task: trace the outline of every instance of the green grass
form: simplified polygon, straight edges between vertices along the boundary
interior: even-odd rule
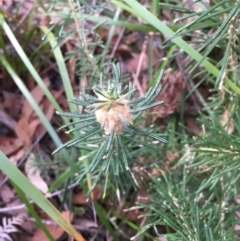
[[[173,72],[179,71],[176,58],[180,50],[192,60],[186,66],[188,77],[188,89],[179,103],[179,111],[168,117],[166,128],[168,144],[160,145],[158,149],[150,150],[143,153],[144,148],[134,149],[135,166],[139,165],[149,178],[144,185],[152,202],[148,205],[132,204],[147,211],[146,219],[141,227],[137,219],[134,223],[124,219],[116,211],[110,212],[97,202],[93,203],[98,218],[113,240],[121,240],[114,230],[119,228],[116,220],[120,220],[133,230],[140,240],[147,238],[154,241],[154,235],[148,233],[151,227],[157,234],[159,225],[163,225],[167,232],[166,236],[168,240],[199,240],[214,241],[233,240],[238,237],[233,227],[240,222],[235,216],[238,206],[233,203],[239,198],[239,132],[239,91],[239,34],[235,30],[239,28],[238,12],[240,5],[237,1],[215,0],[210,7],[198,0],[202,12],[194,13],[185,8],[179,1],[165,1],[160,4],[154,0],[146,7],[136,0],[112,0],[111,8],[104,6],[101,14],[90,14],[75,12],[80,21],[80,36],[74,31],[66,31],[67,26],[74,21],[71,11],[55,12],[54,7],[44,15],[51,16],[59,13],[63,23],[54,25],[50,30],[47,26],[31,27],[30,20],[33,15],[24,23],[18,26],[24,27],[24,45],[19,41],[20,31],[12,29],[9,21],[10,15],[0,11],[0,24],[2,31],[0,35],[0,44],[3,54],[0,58],[1,70],[9,74],[19,90],[28,101],[57,147],[62,144],[58,134],[27,88],[22,76],[31,77],[42,90],[56,111],[62,112],[61,107],[44,83],[39,73],[44,64],[40,62],[42,51],[46,51],[46,57],[56,62],[67,100],[74,98],[73,89],[77,86],[72,86],[66,64],[66,50],[61,46],[67,37],[77,40],[78,48],[69,56],[76,58],[78,70],[82,73],[77,78],[86,78],[91,83],[95,84],[98,77],[96,69],[102,70],[110,61],[107,51],[109,50],[117,28],[125,29],[150,34],[148,45],[148,89],[156,85],[158,75],[163,69],[171,67]],[[120,165],[116,165],[113,169],[106,167],[111,173],[105,172],[104,178],[108,180],[108,186],[103,186],[102,180],[98,175],[101,169],[97,169],[92,175],[86,173],[94,156],[90,149],[77,151],[80,158],[87,157],[82,161],[74,162],[66,149],[62,149],[61,158],[69,165],[54,181],[49,190],[51,192],[64,185],[64,197],[68,196],[67,186],[70,181],[79,181],[79,186],[87,193],[94,187],[92,182],[104,188],[104,197],[117,197],[123,200],[135,194],[130,192],[132,185],[125,176],[113,175],[119,171]],[[8,176],[17,192],[31,214],[50,240],[54,240],[32,206],[32,200],[76,240],[85,240],[77,232],[70,223],[66,222],[55,208],[8,159],[1,151],[0,169]],[[203,132],[199,135],[186,128],[187,113],[184,107],[197,100],[203,108],[201,114],[195,112],[195,117],[199,117],[200,128]],[[168,46],[161,50],[167,55],[160,63],[156,74],[152,68],[154,48],[152,33],[159,34]],[[89,29],[93,35],[107,29],[108,34],[103,53],[95,55],[97,47],[102,48],[102,43],[98,42],[97,36],[94,43],[89,42]],[[185,14],[180,16],[185,22],[180,24],[172,22],[166,23],[161,9]],[[31,55],[26,54],[27,46],[34,38],[39,45]],[[201,91],[201,87],[212,88],[211,99],[206,99]],[[200,31],[199,43],[193,48],[191,42],[196,30]],[[6,47],[10,43],[20,58],[13,59]],[[229,110],[230,114],[225,127],[221,124],[225,110]],[[168,158],[172,152],[178,153],[179,157],[171,163]],[[161,170],[160,174],[156,177],[147,172],[152,169]],[[69,103],[69,111],[73,112],[78,111],[77,105]],[[234,133],[228,133],[227,126],[234,123]],[[120,145],[126,158],[128,152],[118,140],[116,145]],[[80,0],[77,7],[82,8],[89,3]],[[223,56],[213,56],[212,51],[218,49]],[[65,124],[71,123],[66,116],[61,116]],[[69,8],[68,2],[54,2]],[[144,163],[138,163],[139,154],[144,159]],[[142,121],[137,119],[136,123],[145,127]],[[154,123],[155,129],[159,130],[158,123]],[[93,6],[89,6],[88,10],[94,12]],[[209,28],[214,32],[209,38]],[[79,133],[71,135],[72,138],[77,137]],[[94,62],[89,61],[92,54]],[[126,193],[120,193],[124,188]],[[120,230],[121,235],[126,230]]]

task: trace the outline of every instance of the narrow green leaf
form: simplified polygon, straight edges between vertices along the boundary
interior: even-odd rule
[[[120,156],[122,156],[121,160],[122,160],[126,170],[129,170],[129,168],[126,152],[124,146],[122,142],[121,137],[120,135],[115,135],[117,136],[117,140],[119,144],[119,148],[120,146],[119,150],[116,151],[120,152]]]
[[[133,100],[128,101],[128,104],[132,105],[130,104],[136,104],[143,101],[143,100],[146,98],[143,97]]]
[[[40,26],[40,29],[43,31],[47,38],[54,54],[63,83],[65,92],[67,97],[67,99],[73,99],[74,97],[74,95],[71,82],[69,76],[68,72],[63,55],[62,54],[59,44],[58,44],[54,35],[50,30],[50,29],[45,26]],[[69,105],[70,110],[73,112],[78,110],[76,105]]]
[[[94,170],[100,162],[105,154],[106,152],[108,141],[105,141],[99,149],[97,153],[95,155],[89,167],[89,172],[95,171]]]
[[[209,7],[206,11],[202,11],[204,12],[195,20],[194,20],[191,22],[185,25],[176,32],[175,34],[179,34],[178,33],[183,31],[184,29],[188,28],[194,24],[202,20],[204,17],[209,15],[212,11],[216,9],[220,6],[227,2],[227,1],[231,1],[229,0],[224,0],[220,1],[221,2],[215,4],[211,7]],[[172,36],[175,37],[175,36],[176,35]]]
[[[60,112],[56,111],[57,114],[61,116],[64,116],[76,118],[85,118],[94,117],[94,114],[90,113],[92,114],[82,114],[78,112]]]
[[[65,128],[70,126],[74,126],[74,125],[79,123],[79,120],[75,121],[74,121],[68,124],[66,124],[60,127],[58,130],[59,131]]]
[[[106,151],[108,151],[111,145],[112,146],[113,146],[114,138],[114,130],[112,127],[111,130],[108,140]]]
[[[69,130],[70,131],[66,131],[67,134],[69,134],[75,131],[80,130],[84,128],[88,127],[94,124],[95,124],[99,123],[95,121],[89,121],[89,122],[82,124],[81,125]]]
[[[120,114],[119,117],[123,125],[127,132],[131,135],[133,134],[132,130],[129,128],[129,124],[126,120],[122,114]]]
[[[33,206],[26,197],[23,191],[12,181],[11,182],[14,188],[17,192],[23,202],[26,206],[28,211],[35,220],[37,224],[42,230],[48,238],[51,241],[55,241],[54,237],[51,234],[47,228],[43,223],[41,219],[35,210]]]
[[[233,35],[233,31],[231,31],[228,41],[227,47],[223,58],[222,61],[222,65],[221,70],[217,79],[215,83],[215,86],[217,86],[223,81],[225,74],[229,59],[229,58],[231,51],[231,46]]]
[[[60,139],[49,121],[48,120],[31,94],[26,87],[23,82],[15,72],[11,66],[6,60],[5,58],[0,56],[0,63],[1,61],[3,65],[11,76],[18,87],[21,91],[32,107],[47,130],[49,134],[53,140],[57,147],[58,146],[62,144],[62,143]],[[68,153],[66,152],[63,153],[63,154],[70,167],[72,167],[73,163],[69,157]]]
[[[142,130],[133,126],[134,125],[129,125],[130,128],[136,132],[142,135],[147,136],[148,136],[157,140],[164,143],[168,143],[168,141],[161,137],[161,135],[156,134],[147,132],[147,131]]]
[[[130,113],[134,113],[144,111],[151,108],[158,106],[164,103],[164,101],[159,101],[150,105],[145,106],[138,108],[129,110]]]
[[[184,13],[193,13],[193,11],[189,9],[181,7],[180,7],[176,5],[165,3],[159,3],[161,9],[168,9],[179,12]]]
[[[52,154],[53,155],[60,151],[61,150],[66,147],[70,147],[75,145],[82,141],[83,141],[88,138],[96,134],[101,132],[102,131],[100,128],[100,131],[98,126],[97,128],[93,128],[91,131],[74,138],[74,139],[71,140],[65,143],[60,145]]]
[[[75,98],[73,99],[69,99],[68,102],[82,106],[86,106],[85,107],[89,105],[90,104],[80,99]]]
[[[150,12],[142,5],[138,1],[134,0],[122,0],[129,6],[133,9],[138,12],[138,17],[139,15],[143,19],[161,32],[166,36],[170,38],[174,36],[174,32],[168,27],[160,20]],[[178,46],[184,50],[187,54],[197,61],[199,61],[202,57],[202,55],[197,52],[197,51],[186,42],[179,37],[175,37],[172,41],[173,42]],[[217,77],[219,75],[219,71],[215,66],[205,59],[202,63],[202,66],[206,68],[208,71],[210,73]],[[240,94],[240,88],[235,85],[230,79],[226,78],[225,77],[225,82],[227,86],[234,90],[236,93]],[[114,1],[112,0],[113,4],[114,3],[119,1]]]
[[[116,234],[116,233],[109,222],[110,218],[108,218],[107,214],[104,210],[98,203],[94,202],[94,206],[98,215],[99,218],[108,231],[112,238],[116,241],[120,241],[117,235]]]
[[[14,35],[11,29],[4,19],[4,18],[1,12],[0,13],[0,24],[8,37],[13,46],[22,60],[33,77],[34,79],[43,91],[49,100],[55,108],[57,110],[61,112],[62,110],[57,102],[45,84],[39,75],[27,56],[23,50],[21,46]],[[70,123],[69,122],[67,118],[63,118],[66,123]]]

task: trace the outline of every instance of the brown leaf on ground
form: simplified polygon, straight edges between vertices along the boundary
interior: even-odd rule
[[[164,76],[161,83],[162,85],[162,89],[160,94],[155,101],[159,101],[163,100],[164,104],[158,106],[153,109],[153,121],[154,121],[158,118],[164,118],[178,110],[179,104],[182,97],[183,92],[186,86],[186,85],[182,76],[182,73],[180,72],[173,73],[171,69],[167,69],[164,74]]]
[[[69,75],[72,86],[74,86],[75,82],[76,72],[76,59],[75,61],[74,57],[70,57],[68,63],[67,62],[69,73]],[[74,51],[74,49],[73,45],[70,44],[72,43],[66,42],[66,48],[68,53],[69,51],[69,53],[73,51]]]
[[[69,103],[64,95],[60,95],[60,96],[57,100],[59,105],[61,106],[63,110],[67,110],[68,112],[69,108]],[[78,92],[77,95],[78,97]]]
[[[106,202],[107,207],[112,208],[116,211],[118,211],[120,215],[130,221],[134,221],[138,220],[140,215],[143,215],[147,213],[147,211],[142,211],[138,209],[131,209],[129,202],[125,201],[123,205],[121,205],[121,208],[119,204],[115,204],[111,203],[110,199],[109,198]],[[134,203],[135,205],[135,202]]]
[[[1,187],[0,190],[0,194],[1,200],[5,205],[3,209],[5,209],[4,213],[5,212],[17,214],[23,214],[27,216],[27,211],[22,202],[18,197],[15,190],[11,188],[10,187],[8,183],[4,183]],[[0,178],[0,183],[2,183],[3,179],[4,178]]]
[[[127,220],[131,221],[135,221],[139,220],[139,216],[143,215],[147,213],[147,211],[142,211],[138,209],[128,209],[128,203],[126,202],[120,212],[120,215],[124,217],[126,217]]]
[[[56,240],[60,238],[65,232],[62,228],[56,225],[52,224],[45,224],[48,230]],[[46,236],[44,232],[39,228],[38,228],[31,239],[31,241],[47,241],[49,240]],[[62,214],[62,215],[67,221],[72,222],[74,214],[67,211],[63,211]]]
[[[20,149],[17,153],[9,157],[9,160],[15,165],[17,165],[18,161],[25,155],[25,151],[22,149]]]
[[[21,139],[13,137],[1,136],[0,137],[0,150],[7,156],[11,155],[21,148],[23,145],[23,143]]]
[[[82,204],[80,205],[85,204],[89,201],[89,197],[88,199],[83,191],[82,191],[78,193],[73,196],[73,203],[75,204],[79,204],[77,205]],[[100,188],[96,187],[96,189],[95,187],[92,193],[92,196],[94,200],[99,200],[101,199],[103,194],[103,190]]]
[[[14,120],[19,119],[19,117],[21,113],[23,106],[23,99],[21,95],[15,93],[11,93],[7,91],[4,91],[2,92],[3,96],[3,102],[2,107],[10,117],[14,119]]]
[[[31,144],[32,143],[32,139],[38,126],[41,122],[37,117],[37,119],[33,116],[34,112],[30,104],[26,98],[23,105],[22,116],[22,117],[17,124],[15,128],[16,133],[17,135],[21,140],[23,142],[24,148],[28,148]],[[44,94],[40,87],[40,86],[37,85],[31,92],[31,93],[35,100],[38,104],[43,100]],[[50,83],[47,78],[43,80],[47,87]]]
[[[166,154],[168,161],[172,163],[173,162],[174,162],[179,159],[179,152],[177,151],[173,151],[171,152],[167,152]]]
[[[186,126],[191,130],[197,134],[202,135],[203,133],[202,129],[198,126],[196,122],[196,118],[195,118],[191,116],[187,116],[186,119]]]
[[[29,122],[28,117],[27,119],[24,115],[24,117],[20,119],[15,128],[15,131],[19,139],[20,139],[26,149],[30,144],[31,142],[30,138],[31,136],[31,129],[29,127]]]
[[[34,98],[36,102],[37,103],[39,104],[43,98],[44,94],[42,90],[39,85],[37,85],[31,90],[31,94]],[[26,115],[26,118],[28,118],[32,115],[33,111],[32,107],[28,100],[25,99],[23,106],[23,110],[22,112],[25,117]],[[44,82],[47,88],[48,86],[49,88],[50,83],[49,79],[45,77]]]
[[[14,129],[16,125],[16,121],[8,114],[6,112],[0,102],[0,122],[6,125],[6,126],[12,130],[14,130]]]
[[[31,153],[27,160],[25,164],[25,171],[26,175],[33,185],[35,185],[42,193],[46,194],[48,190],[48,186],[41,176],[41,172],[39,168],[37,166],[36,168],[35,160],[35,156]]]
[[[5,183],[0,189],[0,196],[3,202],[6,204],[10,203],[15,197],[15,194],[13,190]],[[3,180],[3,177],[1,177],[0,182],[0,184]]]
[[[51,120],[55,112],[55,108],[54,107],[46,97],[45,97],[42,102],[42,109],[46,116],[49,121]],[[57,101],[59,97],[63,95],[62,94],[64,90],[62,87],[59,91],[53,91],[53,90],[51,91],[53,96]],[[36,133],[41,134],[45,129],[46,128],[42,125],[44,124],[40,124],[37,129]]]
[[[235,129],[234,123],[230,120],[231,118],[231,114],[229,110],[227,109],[226,108],[222,116],[221,123],[222,125],[228,133],[229,134],[233,133]]]
[[[148,51],[148,38],[145,38],[142,43],[141,46],[141,52],[138,54],[137,54],[123,65],[122,68],[124,72],[126,71],[132,73],[136,73],[138,76],[149,68]],[[153,54],[153,60],[152,58],[153,67],[157,65],[159,61],[160,58],[164,57],[162,52],[161,54],[157,49],[154,49]]]
[[[115,34],[113,37],[109,47],[109,53],[113,54],[114,51],[114,57],[118,57],[125,59],[132,57],[132,50],[130,45],[133,44],[135,44],[138,39],[138,35],[134,32],[132,32],[128,34],[125,35],[121,28],[116,28],[115,30]],[[102,41],[104,42],[102,43],[106,43],[108,39],[109,33],[109,31],[108,30],[104,30],[101,32],[100,39]],[[103,50],[99,48],[97,52],[101,52]]]
[[[136,197],[136,202],[139,203],[145,204],[147,205],[151,204],[150,198],[150,194],[145,190],[144,189],[140,189]]]
[[[148,212],[144,210],[144,211],[137,209],[133,209],[130,207],[135,206],[136,206],[136,203],[140,203],[145,204],[147,205],[151,203],[150,196],[150,194],[144,189],[146,188],[142,185],[135,198],[133,201],[129,202],[125,200],[124,203],[120,203],[118,202],[112,203],[110,199],[108,198],[107,197],[106,203],[107,207],[112,208],[116,211],[118,211],[120,215],[128,220],[133,221],[135,221],[139,219],[139,216],[143,215],[147,213]]]

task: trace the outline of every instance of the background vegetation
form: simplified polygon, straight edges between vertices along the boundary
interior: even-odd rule
[[[169,240],[203,241],[239,240],[239,158],[239,139],[240,50],[239,46],[240,2],[236,0],[189,0],[141,1],[131,0],[93,1],[71,0],[42,1],[4,1],[0,3],[0,151],[0,240],[108,240]],[[81,129],[71,123],[86,113],[87,102],[99,101],[91,96],[102,89],[97,84],[101,78],[105,84],[111,78],[117,87],[120,78],[123,86],[138,90],[131,94],[138,112],[146,111],[141,116],[137,114],[132,127],[115,139],[110,135],[108,140],[93,122],[93,129],[86,125]],[[117,68],[111,64],[120,62],[121,78]],[[77,143],[80,136],[85,136],[82,143]],[[56,149],[61,151],[51,155]],[[160,80],[161,92],[158,86]],[[134,135],[141,133],[141,137]]]

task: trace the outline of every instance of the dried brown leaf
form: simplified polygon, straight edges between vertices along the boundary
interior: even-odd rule
[[[181,72],[177,72],[173,73],[171,69],[166,69],[165,72],[164,76],[161,83],[162,85],[162,90],[160,94],[157,98],[156,101],[164,100],[164,104],[158,106],[153,109],[153,121],[154,121],[158,118],[164,118],[178,110],[179,104],[182,97],[183,92],[186,86]]]
[[[229,134],[233,133],[235,129],[234,123],[230,120],[231,118],[231,112],[227,109],[225,109],[224,114],[222,116],[221,123],[222,125]]]
[[[86,196],[84,192],[82,191],[78,193],[73,196],[73,203],[76,204],[86,204],[89,200]],[[94,200],[98,200],[102,198],[103,192],[104,191],[100,188],[96,187],[93,191],[91,196],[92,196]]]
[[[19,149],[21,150],[17,151],[17,153],[9,157],[9,160],[15,165],[17,165],[17,162],[25,155],[25,151],[23,149]]]
[[[23,143],[21,139],[13,137],[1,136],[0,137],[0,150],[7,156],[11,155],[21,148],[23,145]]]
[[[48,187],[46,183],[41,176],[41,171],[36,167],[35,162],[35,158],[33,154],[30,154],[25,164],[25,172],[27,176],[33,185],[35,185],[42,193],[46,194],[48,190]]]
[[[65,232],[62,228],[56,225],[52,224],[46,224],[46,226],[47,228],[54,238],[54,239],[58,240]],[[49,240],[46,236],[44,232],[39,228],[38,228],[31,239],[31,241],[47,241]],[[63,211],[62,214],[62,215],[67,221],[72,222],[74,214],[67,211]]]
[[[186,119],[186,126],[190,129],[197,134],[202,135],[202,133],[203,133],[201,128],[197,125],[196,120],[196,118],[189,116],[187,116]]]
[[[34,113],[32,108],[28,100],[25,100],[23,106],[22,116],[15,128],[15,131],[17,135],[21,140],[23,143],[25,148],[27,148],[31,145],[32,139],[36,131],[37,127],[41,122],[37,117],[37,119],[33,116],[32,116]],[[38,104],[43,100],[44,94],[40,87],[37,85],[31,92],[31,93],[35,100]],[[45,83],[47,87],[50,84],[48,78],[44,79],[44,83]]]

